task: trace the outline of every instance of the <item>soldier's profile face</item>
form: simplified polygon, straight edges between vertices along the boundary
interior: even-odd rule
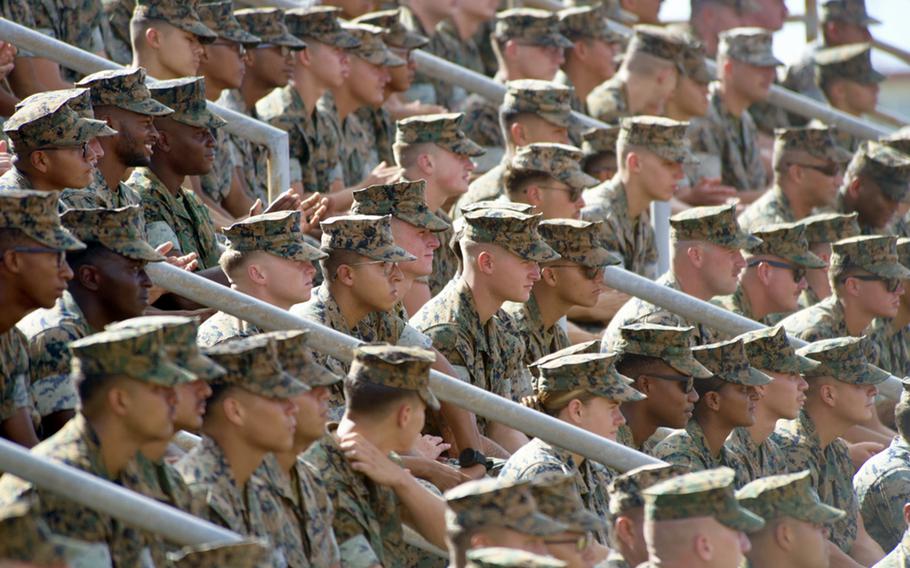
[[[350,67],[351,71],[345,86],[349,89],[354,98],[362,104],[377,106],[381,105],[385,99],[385,88],[390,79],[389,68],[379,65],[372,64],[365,60],[355,56],[351,58]]]
[[[20,273],[27,282],[27,286],[24,290],[31,301],[38,307],[50,309],[67,288],[67,283],[74,275],[63,252],[49,249],[45,252],[36,252],[45,247],[39,243],[30,239],[24,239],[22,243],[2,251],[2,256],[16,255]],[[23,250],[18,252],[10,249],[21,247],[29,251]]]
[[[805,392],[808,387],[807,381],[800,374],[776,372],[765,370],[764,372],[772,377],[772,382],[763,387],[763,395],[759,402],[759,406],[767,410],[768,414],[775,416],[779,419],[796,419],[804,404],[806,397]]]
[[[307,50],[310,61],[310,71],[329,88],[340,88],[349,76],[351,71],[350,60],[346,50],[309,39]]]
[[[434,251],[439,248],[440,242],[435,233],[393,217],[391,225],[395,243],[417,258],[413,261],[401,264],[402,272],[413,277],[426,276],[431,275],[434,255]]]

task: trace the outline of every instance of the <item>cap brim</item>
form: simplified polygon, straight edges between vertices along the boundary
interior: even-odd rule
[[[263,40],[258,43],[270,43],[275,45],[287,47],[291,49],[303,49],[307,47],[306,43],[288,32],[282,35],[271,39],[267,41]]]
[[[240,28],[235,28],[226,29],[221,35],[226,40],[242,44],[245,46],[256,45],[262,43],[262,39]]]
[[[150,245],[145,241],[139,240],[135,240],[130,242],[128,247],[120,247],[112,246],[106,243],[102,242],[109,249],[129,259],[150,262],[160,262],[166,260],[165,256],[159,253]]]
[[[910,269],[909,269],[898,263],[883,263],[864,266],[862,268],[874,274],[883,278],[891,278],[906,279],[910,278]]]
[[[773,379],[768,375],[752,367],[750,367],[746,377],[744,377],[745,380],[741,383],[750,386],[762,386],[771,383]]]
[[[643,400],[647,398],[647,396],[625,383],[623,376],[616,373],[619,376],[616,380],[619,386],[613,386],[609,389],[591,391],[598,396],[603,397],[618,403],[635,402]]]
[[[329,255],[323,251],[311,245],[301,238],[299,243],[300,245],[299,249],[294,254],[282,254],[276,251],[270,250],[269,252],[278,256],[292,260],[304,262],[312,262],[323,259],[328,257]]]
[[[826,268],[827,263],[810,251],[806,251],[805,253],[793,255],[782,255],[782,258],[802,267],[813,269]]]
[[[559,180],[574,189],[587,189],[599,183],[600,181],[579,169],[573,169],[569,175],[561,176],[557,176]]]
[[[534,536],[548,536],[564,532],[570,527],[550,517],[538,512],[526,516],[516,522],[507,522],[506,526],[522,533]]]
[[[439,410],[440,406],[440,402],[438,399],[429,387],[426,387],[418,389],[418,393],[421,399],[425,402],[427,406],[433,410]]]
[[[338,48],[348,50],[354,49],[360,46],[361,42],[357,37],[342,29],[334,32],[324,34],[314,35],[313,38],[319,42]]]
[[[412,255],[402,248],[391,244],[390,246],[378,248],[370,252],[353,251],[373,260],[388,262],[410,262],[418,259],[416,256]]]
[[[456,154],[471,157],[478,157],[483,155],[487,152],[483,147],[477,144],[472,140],[465,138],[466,139],[459,140],[451,144],[437,144]]]
[[[514,245],[510,246],[504,245],[506,248],[525,260],[532,261],[540,263],[553,261],[562,258],[559,254],[542,239],[538,239],[528,245],[524,246],[520,246]]]
[[[175,22],[168,22],[180,29],[193,34],[198,37],[201,43],[213,43],[219,36],[212,30],[199,21],[173,21]]]
[[[389,67],[398,67],[406,65],[406,61],[398,57],[386,48],[382,50],[373,50],[367,54],[359,53],[355,53],[357,56],[374,65]]]
[[[750,533],[760,530],[765,524],[762,518],[748,510],[738,505],[733,509],[715,517],[717,521],[726,526],[735,530]]]
[[[740,231],[732,238],[728,239],[721,243],[717,243],[722,246],[744,250],[749,250],[757,246],[762,243],[761,239],[745,232]]]
[[[879,384],[889,379],[891,374],[873,365],[869,364],[862,370],[854,381],[844,381],[859,385],[874,385]]]
[[[181,384],[192,382],[197,380],[197,376],[189,371],[167,360],[162,360],[155,368],[143,374],[143,380],[167,387],[172,387]]]
[[[840,509],[835,508],[820,502],[812,505],[807,505],[804,507],[800,507],[798,519],[812,523],[824,525],[841,519],[846,516],[846,512]]]
[[[76,140],[73,142],[80,144],[97,137],[104,137],[116,135],[118,132],[110,127],[103,121],[91,119],[80,119],[80,122]]]
[[[223,128],[227,123],[225,120],[207,110],[205,110],[199,118],[188,118],[184,115],[177,113],[171,116],[172,119],[187,125],[200,128]]]
[[[200,379],[210,381],[219,377],[226,373],[225,369],[210,358],[200,353],[190,358],[186,363],[185,368],[194,374]]]
[[[830,146],[826,154],[826,158],[840,164],[848,163],[852,159],[853,153],[838,145]]]
[[[152,98],[142,100],[131,100],[118,106],[134,113],[150,116],[166,116],[172,114],[174,110]]]
[[[553,113],[539,112],[538,115],[545,120],[555,125],[571,129],[581,125],[580,121],[571,113]]]
[[[578,263],[591,268],[597,267],[614,266],[624,263],[622,257],[606,249],[598,247],[585,252],[584,259]]]
[[[662,359],[668,364],[676,370],[686,375],[691,376],[697,379],[706,379],[715,375],[695,359],[694,356],[684,356]]]
[[[566,49],[570,49],[574,47],[574,43],[566,37],[560,34],[551,34],[538,37],[533,40],[533,43],[538,46],[555,47]]]
[[[781,357],[775,360],[776,366],[770,369],[771,371],[783,373],[797,373],[802,374],[816,369],[821,363],[795,353],[792,357]]]
[[[49,235],[42,230],[39,236],[26,230],[26,235],[40,243],[54,249],[66,251],[84,250],[87,246],[64,227],[59,226],[52,229]]]
[[[604,529],[606,525],[605,521],[592,512],[586,509],[581,509],[574,512],[567,521],[569,531],[578,532],[598,532]]]
[[[332,372],[322,365],[315,363],[308,363],[302,370],[302,374],[305,378],[301,380],[311,387],[316,387],[329,386],[337,383],[343,380],[343,377]]]
[[[401,214],[397,215],[400,219],[417,227],[425,229],[434,232],[440,232],[449,229],[450,225],[427,209],[425,211]]]

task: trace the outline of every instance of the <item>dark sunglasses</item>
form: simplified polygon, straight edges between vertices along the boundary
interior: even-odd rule
[[[883,282],[888,293],[895,293],[900,286],[901,280],[897,278],[886,278],[874,275],[851,275],[844,278],[855,278],[862,281],[870,282],[874,282],[878,281]]]
[[[590,280],[603,279],[604,267],[600,266],[594,267],[588,267],[577,264],[555,264],[547,266],[549,268],[559,268],[563,267],[574,268],[579,268],[583,269],[585,277]]]
[[[819,165],[799,163],[792,163],[790,164],[815,170],[827,177],[834,177],[843,171],[842,165],[835,163],[831,163],[823,165]]]
[[[679,383],[682,388],[684,393],[688,394],[694,390],[694,377],[689,375],[668,375],[648,373],[644,373],[640,376],[645,376],[658,379],[671,381]]]
[[[57,268],[62,268],[66,263],[66,252],[62,250],[47,247],[33,246],[20,246],[16,247],[12,247],[2,252],[10,251],[28,254],[57,254]]]
[[[746,267],[754,267],[760,264],[765,263],[773,267],[791,270],[793,274],[793,279],[795,283],[801,282],[808,272],[806,268],[778,261],[768,260],[755,260],[748,263]]]

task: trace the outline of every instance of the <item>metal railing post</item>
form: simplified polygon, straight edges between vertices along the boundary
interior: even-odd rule
[[[812,42],[819,36],[819,26],[818,9],[816,0],[805,0],[805,6],[803,20],[805,27],[805,33],[807,42]]]
[[[208,108],[229,123],[224,127],[226,131],[267,147],[269,154],[269,196],[270,200],[290,187],[290,179],[288,134],[282,130],[240,113],[208,101]],[[88,74],[103,70],[123,68],[123,66],[15,23],[4,18],[0,18],[0,38],[42,57],[52,60],[80,73]]]

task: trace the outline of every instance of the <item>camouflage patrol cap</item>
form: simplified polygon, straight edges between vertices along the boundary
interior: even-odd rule
[[[906,267],[910,267],[910,238],[902,237],[897,239],[896,247],[899,263]]]
[[[885,80],[886,76],[875,70],[872,65],[871,56],[872,45],[868,43],[855,43],[846,45],[825,48],[818,50],[814,56],[817,74],[820,84],[832,79],[844,79],[862,84],[877,84]]]
[[[242,252],[264,251],[286,259],[306,262],[310,262],[326,258],[327,254],[306,242],[300,223],[301,213],[295,210],[273,212],[252,216],[237,222],[223,230],[223,234],[229,241],[229,249]]]
[[[686,42],[682,34],[659,26],[643,25],[634,26],[634,32],[627,48],[625,57],[630,57],[637,53],[645,54],[672,62],[676,65],[677,69],[681,70],[681,57],[686,47]]]
[[[621,127],[617,125],[613,126],[612,125],[604,128],[597,127],[586,130],[582,135],[582,151],[586,157],[602,153],[616,154],[616,146]]]
[[[123,375],[144,382],[170,387],[197,380],[196,376],[178,365],[167,353],[163,336],[155,328],[131,328],[99,332],[69,343],[68,347],[72,355],[70,366],[72,376],[100,376]]]
[[[100,244],[111,251],[132,260],[155,262],[165,261],[165,257],[148,244],[145,239],[145,224],[142,209],[138,204],[114,209],[67,209],[60,218],[61,223],[69,229],[76,238],[87,243],[92,242]]]
[[[389,67],[398,67],[406,65],[406,61],[392,53],[383,41],[384,29],[368,24],[350,24],[346,23],[341,26],[360,42],[358,46],[350,49],[349,53],[373,65]]]
[[[694,327],[677,327],[646,323],[624,325],[620,329],[620,336],[615,348],[616,352],[622,355],[631,354],[656,358],[661,360],[683,374],[697,378],[709,378],[714,374],[701,364],[693,355],[691,346],[693,342]]]
[[[80,89],[77,94],[68,88],[69,96],[56,96],[52,94],[39,98],[28,100],[4,122],[3,130],[8,136],[16,153],[43,148],[73,148],[80,147],[95,137],[111,136],[118,133],[103,121],[83,116],[68,104],[71,99],[89,96],[89,89]]]
[[[132,14],[133,19],[160,20],[189,33],[194,34],[203,43],[210,43],[218,37],[216,33],[207,27],[202,21],[195,9],[196,3],[191,1],[169,0],[136,0],[136,4]]]
[[[910,126],[905,126],[887,136],[880,138],[880,142],[896,150],[905,154],[910,154]]]
[[[854,155],[848,167],[846,176],[848,180],[861,176],[871,178],[877,184],[884,195],[891,200],[905,203],[910,202],[910,156],[879,142],[870,141],[865,143]]]
[[[193,127],[212,129],[222,127],[228,123],[208,110],[205,95],[205,82],[203,77],[185,77],[177,79],[155,82],[150,87],[152,97],[159,102],[175,110],[168,118]]]
[[[872,273],[883,278],[896,278],[905,279],[910,277],[910,269],[900,264],[896,248],[897,238],[893,236],[875,235],[864,235],[841,240],[832,244],[832,253],[830,261],[830,266],[832,270],[836,267],[845,270],[851,268],[858,268]]]
[[[554,82],[529,79],[524,79],[506,82],[507,90],[500,108],[500,116],[504,113],[527,113],[534,114],[555,125],[567,128],[575,128],[579,123],[577,119],[572,113],[571,100],[574,89]]]
[[[820,366],[803,374],[808,378],[828,376],[845,383],[860,385],[873,385],[881,383],[889,378],[890,374],[872,365],[869,359],[875,355],[875,346],[867,336],[862,337],[843,337],[820,340],[809,344],[797,350],[797,353],[819,362]]]
[[[543,239],[537,230],[542,215],[530,215],[503,208],[492,208],[470,211],[463,215],[465,226],[461,237],[480,243],[491,243],[502,247],[525,260],[537,262],[549,262],[561,257]]]
[[[772,378],[751,366],[746,354],[742,339],[734,337],[734,339],[693,347],[692,352],[696,359],[713,373],[713,377],[720,379],[727,383],[750,386],[761,386],[771,382]]]
[[[434,352],[423,348],[399,346],[384,344],[370,344],[356,347],[353,352],[354,356],[348,375],[349,380],[365,382],[406,390],[415,391],[428,407],[437,411],[441,405],[429,386],[429,373],[431,365],[437,360]]]
[[[561,259],[577,263],[583,266],[591,268],[622,264],[622,260],[620,256],[603,247],[602,238],[604,227],[601,221],[593,222],[571,219],[551,219],[539,222],[538,230],[542,238],[560,255]]]
[[[809,244],[824,243],[832,243],[842,239],[859,235],[861,231],[857,221],[858,213],[854,212],[849,214],[829,213],[821,213],[804,218],[798,222],[805,227],[805,238]]]
[[[463,214],[476,211],[483,211],[493,209],[503,209],[524,214],[534,214],[535,207],[529,204],[523,203],[498,201],[494,200],[486,200],[464,205],[460,208]]]
[[[779,156],[785,153],[790,154],[805,155],[822,160],[826,160],[840,164],[844,164],[850,161],[852,154],[840,146],[835,137],[835,128],[827,126],[805,126],[807,127],[775,129],[774,155]]]
[[[307,45],[291,33],[286,24],[286,13],[280,9],[272,7],[266,8],[249,8],[234,11],[234,16],[243,29],[260,38],[262,44],[268,44],[296,49],[304,49]]]
[[[353,192],[354,203],[351,208],[351,214],[378,215],[388,215],[420,228],[435,232],[443,231],[450,228],[449,224],[428,209],[425,193],[426,183],[423,179],[416,181],[401,181],[384,184],[376,184]]]
[[[702,42],[692,36],[684,34],[685,46],[681,52],[679,59],[683,75],[687,77],[698,84],[705,85],[716,79],[716,75],[708,66],[706,62],[707,53]]]
[[[575,475],[558,472],[548,472],[539,475],[532,480],[531,491],[539,509],[542,513],[567,525],[567,531],[582,533],[589,532],[596,532],[604,529],[605,521],[586,507],[579,492]]]
[[[141,67],[136,68],[125,68],[101,71],[88,75],[76,83],[77,86],[90,89],[91,103],[94,106],[110,105],[143,115],[154,116],[165,116],[171,114],[173,110],[153,99],[146,83],[146,70]]]
[[[734,471],[726,466],[697,472],[687,473],[651,486],[643,490],[645,502],[645,518],[647,522],[684,519],[702,517],[712,517],[722,524],[736,531],[753,532],[762,528],[764,524],[763,519],[740,505],[734,495]]]
[[[575,7],[593,5],[599,5],[604,12],[604,17],[611,20],[628,24],[635,24],[639,19],[637,15],[622,8],[621,4],[619,0],[599,0],[595,2],[591,0],[566,0],[565,5],[571,7]]]
[[[568,392],[578,390],[583,390],[597,396],[617,402],[637,402],[647,397],[630,386],[631,379],[620,374],[613,365],[617,355],[602,353],[589,353],[564,356],[535,366],[540,375],[535,388],[539,392]]]
[[[441,114],[418,115],[399,120],[396,124],[396,145],[412,145],[428,143],[433,143],[456,154],[472,157],[477,157],[485,154],[485,150],[466,136],[461,127],[464,116],[464,113],[445,113]]]
[[[400,17],[400,9],[396,8],[368,13],[353,19],[352,23],[373,25],[385,30],[383,37],[385,44],[391,47],[407,50],[418,49],[427,45],[430,39],[411,30],[404,26]]]
[[[285,21],[291,33],[300,38],[312,39],[318,42],[343,49],[352,49],[360,46],[360,40],[344,29],[339,19],[342,9],[331,6],[313,6],[308,8],[297,8],[287,11],[285,15]]]
[[[467,560],[466,567],[471,568],[562,568],[568,566],[565,562],[549,556],[543,556],[522,550],[502,547],[487,547],[467,551],[466,556]]]
[[[59,250],[80,250],[87,247],[80,241],[66,228],[61,224],[58,212],[59,192],[51,192],[24,190],[0,190],[0,228],[19,230],[28,237],[45,246]]]
[[[508,164],[512,170],[538,171],[546,173],[558,181],[577,191],[589,188],[597,184],[598,180],[581,170],[580,162],[585,155],[579,148],[569,145],[557,143],[534,143],[519,148]]]
[[[201,352],[196,342],[199,323],[198,319],[191,317],[167,315],[135,317],[108,325],[104,329],[109,330],[150,328],[156,330],[161,334],[165,352],[176,364],[194,374],[200,379],[210,381],[224,374],[226,370]]]
[[[64,546],[53,542],[54,535],[37,511],[40,506],[37,496],[21,498],[0,508],[0,558],[10,562],[9,566],[13,565],[11,561],[28,562],[30,566],[59,566],[67,565],[67,561]]]
[[[82,87],[72,88],[37,92],[19,101],[15,106],[16,111],[33,104],[40,104],[49,107],[54,107],[64,104],[83,118],[91,119],[95,118],[90,90]]]
[[[445,492],[444,496],[447,502],[446,523],[449,531],[478,530],[491,527],[505,527],[526,534],[536,536],[548,536],[568,530],[565,525],[539,511],[537,504],[531,492],[530,481],[507,481],[497,478],[484,478],[469,481]]]
[[[283,331],[275,331],[263,334],[275,341],[278,358],[285,371],[312,388],[331,385],[339,382],[344,378],[332,372],[322,365],[318,364],[313,357],[312,350],[308,343],[310,332],[305,330],[287,330]]]
[[[253,568],[268,560],[270,553],[270,549],[264,541],[252,539],[237,542],[225,543],[208,543],[201,545],[184,547],[178,551],[167,553],[168,566],[175,568],[210,568],[214,566],[229,566],[233,568]]]
[[[814,524],[825,525],[843,518],[847,515],[843,510],[829,506],[823,503],[812,484],[810,470],[804,470],[800,472],[781,475],[773,475],[754,480],[736,492],[736,497],[740,504],[759,515],[767,521],[783,517],[789,517]]]
[[[279,360],[275,339],[260,334],[224,342],[206,349],[204,353],[225,369],[226,373],[217,379],[215,383],[233,385],[260,396],[275,399],[286,399],[297,396],[312,389],[283,369]]]
[[[732,59],[758,67],[775,67],[784,64],[773,55],[773,39],[771,31],[758,27],[738,27],[720,33],[717,51],[719,57],[723,55]]]
[[[753,233],[757,238],[761,239],[760,243],[748,251],[749,257],[768,256],[775,256],[780,257],[795,265],[813,269],[826,267],[826,262],[810,251],[808,242],[805,238],[805,226],[799,222],[765,225],[757,228]]]
[[[741,229],[736,217],[736,205],[728,205],[693,207],[670,217],[671,235],[675,242],[690,241],[706,241],[722,247],[749,250],[760,244],[760,239]]]
[[[519,40],[524,43],[533,45],[555,47],[566,49],[573,47],[573,43],[561,33],[560,18],[554,13],[550,11],[531,8],[513,8],[497,13],[493,35],[496,40],[503,43],[510,40]]]
[[[607,43],[622,43],[625,37],[612,30],[607,22],[606,10],[603,4],[592,6],[582,6],[566,8],[558,12],[559,22],[559,28],[562,34],[572,42],[584,39],[600,40]]]
[[[600,340],[592,340],[572,345],[544,356],[530,364],[529,368],[535,369],[539,366],[544,364],[569,355],[586,354],[595,354],[600,352]]]
[[[852,23],[863,27],[881,23],[880,21],[870,16],[867,12],[865,4],[865,0],[827,0],[821,4],[821,22],[838,21]]]
[[[334,250],[347,250],[377,261],[394,262],[410,262],[417,258],[395,244],[391,229],[391,216],[355,215],[346,215],[334,217],[320,223],[322,231],[321,248],[323,252],[330,252]]]
[[[201,3],[197,5],[197,11],[201,19],[206,26],[215,32],[217,36],[223,39],[248,46],[254,46],[262,42],[261,38],[245,30],[233,13],[233,2],[229,0]]]
[[[690,471],[690,466],[679,464],[658,463],[644,465],[613,478],[608,487],[609,501],[609,510],[611,515],[616,516],[627,512],[632,509],[644,506],[644,499],[641,491],[661,481],[667,480]]]
[[[738,338],[742,340],[749,363],[755,368],[778,373],[805,373],[817,367],[818,363],[798,354],[790,343],[786,331],[782,325],[771,328],[764,328],[739,335]]]
[[[689,123],[662,117],[641,115],[622,119],[617,144],[640,147],[664,159],[679,163],[694,163],[689,142],[686,134]]]

